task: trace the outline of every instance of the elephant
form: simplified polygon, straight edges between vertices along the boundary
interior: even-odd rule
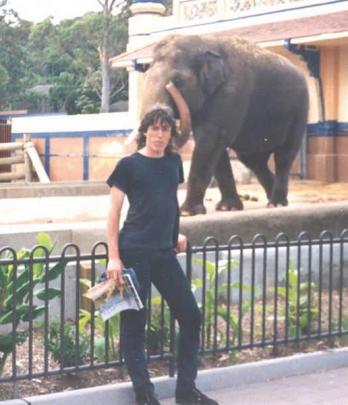
[[[265,190],[268,200],[268,206],[287,205],[288,184],[291,165],[300,147],[305,130],[308,112],[308,91],[305,78],[300,69],[284,57],[241,38],[229,36],[224,37],[208,35],[172,35],[161,40],[156,46],[153,52],[153,61],[144,75],[141,103],[143,115],[157,103],[170,107],[180,122],[181,131],[176,143],[179,148],[185,144],[192,133],[195,143],[187,186],[186,198],[181,207],[181,215],[205,214],[204,195],[213,176],[216,180],[222,197],[216,206],[217,211],[240,210],[244,207],[237,192],[227,149],[232,148],[242,163],[252,170]],[[274,153],[275,174],[268,168],[268,159]]]

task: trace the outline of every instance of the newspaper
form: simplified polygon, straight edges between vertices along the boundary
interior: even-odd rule
[[[122,289],[115,289],[115,281],[110,279],[104,281],[89,289],[85,295],[94,301],[97,308],[102,319],[105,321],[109,319],[113,316],[122,311],[131,309],[134,310],[139,310],[143,308],[143,305],[137,291],[135,284],[137,284],[135,273],[133,269],[128,269],[123,272],[124,285]]]

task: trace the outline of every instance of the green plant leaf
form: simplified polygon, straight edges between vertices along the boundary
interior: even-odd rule
[[[296,288],[297,287],[298,279],[298,274],[297,270],[293,269],[292,268],[289,272],[289,283],[292,288]]]
[[[50,235],[44,232],[39,232],[36,237],[36,243],[43,246],[47,249],[49,253],[51,253],[54,247],[54,242],[53,244]]]
[[[248,292],[250,293],[252,291],[252,287],[248,284],[242,284],[242,289],[244,292]],[[239,289],[240,287],[240,283],[238,282],[235,282],[231,283],[231,288],[235,289]]]
[[[44,271],[45,264],[43,263],[34,263],[32,264],[33,272],[33,278],[35,279],[39,279],[41,278]],[[45,257],[45,254],[43,250],[39,248],[37,248],[34,253],[33,257],[34,259],[41,258]]]
[[[192,280],[192,288],[193,286],[192,290],[195,291],[198,289],[203,287],[203,281],[200,279],[196,279]]]
[[[247,301],[242,304],[242,308],[241,313],[243,318],[250,310],[251,308],[251,302],[249,301]]]
[[[105,359],[105,338],[101,336],[95,338],[94,347],[94,352],[95,356],[98,360],[102,360]]]
[[[2,291],[5,287],[6,289],[7,279],[7,266],[1,265],[0,268],[0,291]]]
[[[29,309],[29,305],[26,304],[22,304],[17,306],[15,313],[15,324],[18,323],[19,319],[21,319],[22,316],[27,313]],[[12,323],[13,321],[14,311],[11,309],[7,311],[0,317],[0,324],[5,324]]]
[[[215,273],[215,263],[214,263],[210,261],[206,260],[205,262],[206,266],[205,265],[208,274]],[[201,267],[204,268],[204,262],[202,259],[198,258],[194,258],[193,261],[193,263],[195,263]]]
[[[18,262],[19,260],[28,259],[30,256],[30,250],[23,248],[16,253],[17,258]],[[7,269],[7,282],[9,283],[12,281],[15,268],[13,264],[6,265]],[[21,269],[25,271],[28,267],[29,266],[18,265],[17,268],[17,276]],[[5,258],[9,259],[13,259],[13,255],[5,255]]]
[[[18,275],[17,273],[16,286],[17,290],[19,288],[23,285],[29,281],[29,277],[30,277],[29,271],[24,270]],[[9,283],[8,287],[8,291],[11,293],[13,292],[13,280]]]
[[[30,320],[30,315],[31,315],[31,319],[33,320],[40,316],[41,315],[45,312],[45,306],[37,306],[39,307],[34,307],[31,314],[29,313],[29,311],[24,315],[23,315],[21,319],[26,322]]]
[[[81,330],[85,330],[89,322],[90,323],[91,321],[91,314],[89,311],[82,309],[80,309],[79,324],[80,331]]]
[[[54,280],[59,277],[64,270],[66,265],[66,261],[62,260],[61,261],[57,263],[51,268],[48,271],[47,278],[46,276],[45,271],[40,280],[41,283],[45,283],[46,282],[46,278],[49,282],[50,281]]]
[[[284,299],[286,298],[286,289],[285,287],[281,287],[279,285],[277,289],[278,295],[279,296]],[[269,290],[273,293],[275,293],[276,289],[273,287]]]
[[[51,300],[57,297],[61,297],[61,293],[60,289],[52,288],[48,288],[47,290],[44,288],[42,288],[34,293],[34,294],[38,299],[43,300]]]
[[[36,240],[37,244],[43,246],[43,248],[39,247],[35,249],[33,257],[36,258],[44,258],[50,255],[54,247],[54,245],[51,240],[50,236],[47,233],[41,232],[37,234]],[[34,263],[33,266],[33,273],[35,278],[41,278],[44,272],[45,268],[45,263]]]
[[[105,334],[105,322],[99,317],[101,316],[96,316],[95,319],[95,326],[98,331],[102,334]],[[109,321],[110,323],[110,320]]]
[[[151,297],[151,304],[156,306],[160,306],[161,304],[161,296],[157,295],[159,296],[155,296]]]
[[[0,335],[0,352],[7,353],[11,353],[14,349],[15,345],[23,343],[26,339],[26,334],[23,332],[16,332],[15,337],[15,339],[13,339],[13,334],[11,333],[7,335]]]
[[[22,304],[26,296],[29,292],[30,288],[30,282],[28,281],[21,285],[18,289],[17,287],[15,295],[16,299],[16,305]],[[14,302],[14,296],[11,292],[10,294],[6,300],[5,300],[4,304],[6,308],[10,308],[13,306]]]

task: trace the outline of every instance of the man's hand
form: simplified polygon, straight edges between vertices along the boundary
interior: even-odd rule
[[[107,270],[107,277],[108,279],[112,279],[115,281],[116,285],[115,285],[117,289],[122,290],[124,283],[122,275],[123,265],[122,261],[119,259],[112,259],[108,261]]]
[[[185,235],[181,234],[179,234],[178,237],[178,242],[176,247],[176,251],[179,253],[185,252],[187,248],[187,237]]]

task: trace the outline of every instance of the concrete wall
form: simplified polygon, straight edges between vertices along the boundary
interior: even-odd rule
[[[348,182],[348,73],[348,45],[325,47],[320,48],[320,73],[323,85],[324,102],[325,110],[325,120],[322,124],[317,126],[317,130],[310,134],[308,142],[308,178],[331,182],[337,181],[344,182]]]
[[[277,285],[285,285],[287,269],[293,266],[298,270],[299,278],[301,283],[307,281],[310,273],[311,280],[317,288],[320,283],[322,289],[328,289],[330,284],[332,289],[344,288],[348,287],[348,279],[347,275],[348,265],[348,239],[343,248],[342,257],[340,253],[341,247],[338,243],[332,246],[324,245],[321,249],[318,245],[295,247],[289,248],[289,262],[287,262],[287,249],[283,247],[278,249],[272,248],[266,249],[262,248],[237,250],[231,250],[231,285],[236,287],[231,288],[231,303],[239,303],[240,285],[245,286],[242,296],[244,301],[250,299],[251,293],[252,278],[254,277],[255,297],[261,299],[264,287],[267,296],[274,297],[274,289],[276,285],[276,270],[277,272]],[[229,257],[227,251],[218,253],[207,253],[206,259],[215,266],[216,259],[220,270],[227,265]],[[193,254],[192,279],[203,280],[203,266],[201,262],[203,257],[202,253]],[[220,286],[228,281],[228,270],[219,272],[218,282]],[[186,255],[180,255],[179,260],[182,267],[186,273]],[[202,301],[202,288],[197,288],[194,293],[198,301]],[[214,289],[214,285],[210,285],[208,280],[205,289]],[[220,289],[217,294],[225,297],[225,293]],[[265,268],[263,263],[265,256],[267,259]],[[343,274],[343,282],[341,286],[341,270]],[[298,254],[300,254],[301,261],[298,263]],[[239,283],[242,272],[242,284]],[[320,254],[322,258],[320,263]]]
[[[295,240],[301,231],[308,231],[313,238],[317,238],[323,230],[328,230],[337,237],[344,229],[348,229],[348,205],[344,202],[333,202],[331,203],[316,204],[314,210],[311,206],[275,208],[271,209],[260,209],[232,212],[220,212],[216,214],[201,215],[193,217],[182,217],[180,231],[187,235],[191,245],[200,246],[208,236],[213,236],[222,244],[226,243],[231,236],[237,234],[241,236],[245,242],[250,242],[255,235],[261,233],[269,240],[273,240],[281,232],[287,233],[290,239]],[[77,243],[82,253],[89,253],[96,241],[105,241],[105,221],[70,225],[71,224],[58,224],[33,225],[30,232],[20,232],[16,231],[0,233],[0,246],[11,246],[17,249],[24,247],[31,248],[35,243],[36,236],[39,231],[48,232],[56,243],[54,254],[59,253],[66,243]]]
[[[201,246],[208,236],[214,236],[220,244],[227,244],[228,239],[235,234],[240,235],[245,243],[250,242],[255,235],[261,233],[269,240],[273,240],[281,232],[287,233],[290,240],[296,240],[300,231],[308,231],[313,239],[318,238],[320,233],[324,230],[329,230],[334,236],[338,236],[344,229],[348,229],[348,206],[345,202],[325,204],[317,204],[315,210],[311,207],[300,208],[294,207],[250,210],[242,212],[230,212],[185,218],[181,218],[181,232],[187,235],[191,244]],[[4,246],[10,246],[17,250],[23,247],[30,248],[35,244],[35,239],[38,231],[48,232],[56,243],[53,255],[60,255],[63,248],[67,243],[75,243],[80,249],[81,254],[90,254],[93,246],[98,241],[105,241],[105,222],[92,226],[87,223],[77,226],[66,225],[66,229],[59,229],[54,225],[41,226],[29,232],[0,233],[0,248]],[[71,262],[66,269],[65,318],[74,320],[76,316],[76,262]],[[298,251],[295,247],[290,249],[290,260],[294,263],[296,268],[301,268],[302,277],[306,278],[308,274],[309,258],[309,247],[301,247],[301,263],[297,263]],[[260,296],[263,280],[263,258],[265,253],[263,248],[256,248],[255,253],[256,296]],[[275,262],[276,252],[275,248],[268,248],[267,253],[267,289],[274,287],[275,278]],[[334,288],[339,287],[340,255],[340,246],[336,244],[333,248],[332,255],[332,279]],[[243,254],[243,284],[250,285],[253,254],[252,249],[244,249]],[[314,282],[318,283],[319,261],[319,246],[314,246],[311,251],[311,266]],[[323,253],[323,288],[328,286],[328,270],[330,262],[330,248],[324,246]],[[280,248],[278,252],[279,281],[284,279],[286,268],[286,248]],[[61,301],[58,297],[49,303],[49,312],[50,320],[59,317]],[[235,250],[232,256],[236,263],[232,270],[232,282],[239,280],[240,266],[240,250]],[[342,265],[345,273],[348,268],[348,234],[347,232]],[[228,258],[226,253],[219,253],[217,258],[214,252],[207,254],[207,259],[212,262],[224,260]],[[194,259],[193,278],[202,278],[202,266]],[[85,278],[92,263],[84,261],[83,263],[84,272],[80,275]],[[179,260],[186,271],[186,255],[179,255]],[[49,285],[60,288],[60,279]],[[238,298],[238,289],[233,289],[234,301]],[[72,248],[65,253],[75,255],[77,250]],[[101,246],[96,253],[105,254],[105,249]],[[201,300],[201,290],[196,290],[197,299]],[[344,287],[348,287],[348,278],[344,276]],[[98,266],[97,274],[101,273],[103,266]],[[202,254],[195,254],[194,258],[202,258]],[[247,299],[250,294],[246,292],[243,299]],[[226,275],[221,278],[220,282],[226,281]]]

